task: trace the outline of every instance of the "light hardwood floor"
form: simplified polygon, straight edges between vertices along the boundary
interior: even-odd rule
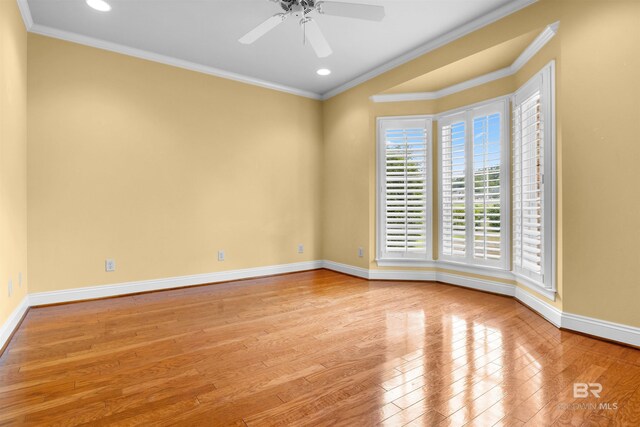
[[[367,281],[323,269],[281,276],[32,309],[0,359],[0,425],[163,424],[172,425],[346,425],[464,425],[611,425],[640,426],[640,351],[559,330],[515,300],[438,283]],[[573,383],[602,383],[601,398],[573,398]]]

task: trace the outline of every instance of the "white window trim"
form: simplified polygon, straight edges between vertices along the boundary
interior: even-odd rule
[[[512,269],[512,273],[518,283],[546,296],[554,299],[557,291],[556,275],[557,229],[556,206],[557,202],[556,197],[556,131],[555,60],[552,60],[515,92],[512,96],[512,105],[515,105],[516,95],[533,93],[539,87],[541,92],[541,108],[546,122],[543,129],[544,145],[544,171],[543,208],[544,228],[543,232],[544,246],[544,269],[543,273],[544,283],[539,282]]]
[[[431,268],[437,266],[437,262],[431,259],[424,259],[394,258],[386,258],[382,259],[378,258],[376,261],[377,266],[382,267],[396,267],[419,268]]]
[[[545,204],[545,216],[550,219],[550,227],[545,228],[545,251],[549,257],[545,265],[549,272],[545,271],[545,276],[549,279],[547,288],[512,270],[512,218],[513,210],[511,198],[511,144],[511,108],[508,108],[508,120],[504,121],[508,129],[505,135],[508,139],[506,145],[509,159],[507,173],[502,175],[508,180],[507,204],[508,208],[506,217],[508,222],[507,268],[482,265],[470,265],[465,261],[448,260],[442,259],[432,260],[432,247],[428,248],[429,258],[422,260],[398,259],[380,259],[381,213],[384,208],[380,195],[382,170],[380,150],[380,121],[386,119],[416,118],[437,119],[501,100],[512,101],[515,93],[444,112],[436,116],[429,115],[377,117],[377,143],[376,196],[377,200],[376,211],[376,264],[381,267],[432,267],[445,269],[449,268],[470,273],[514,280],[520,285],[524,286],[554,301],[557,295],[556,274],[557,239],[556,192],[556,126],[555,61],[552,61],[526,83],[523,87],[542,75],[543,83],[542,96],[552,102],[543,103],[543,108],[548,121],[545,125],[544,136],[548,142],[545,146],[545,157],[551,161],[545,161],[545,179],[548,186],[545,190],[545,199],[551,202]],[[428,130],[429,145],[432,155],[435,150],[432,123]],[[441,189],[438,187],[438,226],[442,227],[441,214]],[[431,195],[428,199],[428,205],[432,202],[433,182],[429,189]],[[427,231],[432,235],[432,221],[428,222]],[[439,253],[441,250],[441,230],[439,230]],[[438,171],[440,173],[440,161],[438,156]],[[441,182],[440,175],[438,175],[438,186]],[[434,215],[432,206],[427,206]],[[433,176],[432,171],[428,171],[429,176]],[[441,150],[437,149],[439,157]],[[431,161],[428,168],[432,167]]]
[[[378,117],[376,123],[376,130],[377,134],[376,141],[377,148],[376,177],[376,261],[379,266],[429,267],[433,266],[433,172],[433,115],[411,115],[409,116],[386,116]],[[428,216],[426,227],[428,239],[425,256],[419,257],[393,257],[383,256],[382,243],[384,233],[385,219],[384,215],[385,209],[385,185],[383,181],[386,156],[385,152],[384,135],[382,131],[382,122],[393,120],[426,120],[427,150],[428,159],[426,167],[427,182],[426,209]]]
[[[483,265],[470,265],[464,261],[458,262],[443,260],[437,260],[437,264],[436,267],[442,270],[449,270],[457,272],[461,272],[486,276],[494,278],[509,280],[514,280],[514,276],[510,270],[499,267],[495,267]]]
[[[511,120],[509,101],[510,95],[470,105],[446,112],[436,117],[438,129],[437,160],[438,176],[438,244],[439,260],[446,262],[476,267],[484,267],[490,270],[510,270],[511,260],[511,164],[511,140],[510,136]],[[474,212],[473,205],[473,119],[475,115],[498,111],[501,115],[501,173],[500,178],[501,196],[501,213],[502,259],[498,262],[491,262],[474,259],[473,254],[473,245],[465,250],[465,258],[461,257],[450,256],[443,254],[443,196],[442,192],[443,172],[441,143],[442,139],[442,122],[452,119],[464,120],[466,137],[465,146],[465,165],[467,169],[465,183],[466,194],[467,226],[467,244],[473,235],[473,214],[469,219],[469,212]]]
[[[514,271],[511,271],[514,280],[519,284],[540,294],[553,301],[555,301],[557,291],[554,289],[547,289],[543,287],[537,282],[526,276],[518,273]]]
[[[479,102],[456,108],[439,113],[433,117],[436,121],[448,116],[453,115],[457,113],[462,113],[468,110],[472,110],[480,108],[484,106],[503,101],[509,102],[513,95],[513,93],[493,98]]]

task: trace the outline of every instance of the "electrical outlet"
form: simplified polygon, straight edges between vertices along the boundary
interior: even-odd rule
[[[8,296],[11,297],[12,295],[12,279],[9,279],[8,284]]]
[[[22,274],[20,271],[18,277],[19,287],[23,286],[22,285]]]
[[[223,250],[219,250],[221,251],[218,251],[218,261],[224,261],[225,259],[225,252]]]
[[[106,259],[105,264],[105,271],[108,272],[114,272],[116,268],[115,260],[113,259]]]
[[[300,254],[304,253],[304,246],[303,244],[299,244],[298,247],[298,253]]]
[[[358,257],[362,258],[364,256],[364,252],[362,247],[359,247],[358,250]]]

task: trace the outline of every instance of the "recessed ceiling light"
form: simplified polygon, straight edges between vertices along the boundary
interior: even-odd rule
[[[106,1],[102,0],[86,0],[87,5],[94,9],[102,12],[106,12],[111,10],[111,7]]]
[[[324,68],[317,70],[317,74],[321,76],[327,76],[331,74],[331,70]]]

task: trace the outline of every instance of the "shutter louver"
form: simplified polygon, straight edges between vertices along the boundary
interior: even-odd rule
[[[501,202],[502,198],[501,189],[501,119],[499,113],[473,118],[473,215],[473,255],[475,259],[494,260],[500,260],[502,243],[501,228]]]
[[[465,177],[466,173],[465,150],[465,140],[466,128],[464,120],[443,126],[441,129],[442,159],[442,250],[444,255],[465,257],[466,252],[466,194]]]
[[[513,149],[514,163],[513,184],[514,228],[514,268],[519,272],[542,281],[542,275],[544,270],[543,259],[543,247],[544,225],[542,220],[543,216],[543,177],[544,169],[543,160],[544,156],[543,125],[541,110],[541,99],[540,92],[538,91],[519,104],[514,106],[514,145]]]
[[[390,127],[384,129],[384,150],[385,172],[384,190],[385,194],[384,215],[384,243],[383,250],[389,255],[401,257],[419,257],[426,254],[429,236],[427,234],[427,200],[429,183],[427,175],[429,157],[427,150],[427,129],[423,127]]]

